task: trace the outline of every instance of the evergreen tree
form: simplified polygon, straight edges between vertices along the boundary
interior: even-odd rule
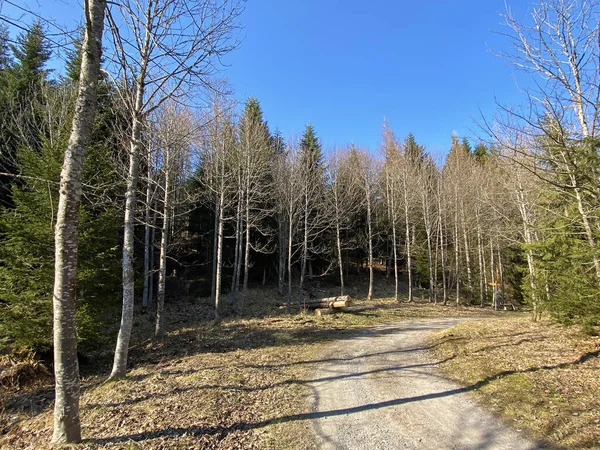
[[[301,141],[300,146],[304,163],[312,170],[318,171],[322,171],[324,158],[322,152],[322,148],[313,126],[311,124],[307,124]]]
[[[53,240],[55,213],[58,197],[57,184],[61,167],[66,136],[53,146],[45,139],[39,152],[23,147],[18,152],[18,170],[29,178],[20,185],[14,185],[12,196],[15,207],[2,209],[0,213],[0,340],[8,341],[18,347],[25,346],[36,349],[48,348],[52,341],[52,304],[54,245]],[[109,299],[117,300],[120,281],[120,269],[118,255],[118,216],[115,209],[97,208],[93,201],[87,201],[82,204],[80,221],[78,287],[78,334],[80,339],[90,345],[99,345],[103,342],[100,334],[102,323],[100,312],[116,304]],[[113,169],[112,162],[106,149],[97,148],[90,152],[89,162],[86,166],[86,182],[96,184],[107,182]]]
[[[488,157],[490,153],[488,148],[483,142],[479,142],[475,148],[473,154],[475,158],[478,162],[483,163]]]
[[[51,50],[43,29],[40,22],[35,22],[27,32],[20,34],[17,38],[17,45],[10,45],[17,62],[14,68],[14,91],[19,98],[39,92],[43,82],[47,80],[48,71],[45,67],[51,56]]]
[[[409,133],[404,142],[404,152],[409,162],[414,165],[418,165],[424,161],[426,155],[424,146],[418,144],[413,134]]]

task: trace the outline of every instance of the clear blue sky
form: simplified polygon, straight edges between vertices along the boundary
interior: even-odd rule
[[[506,10],[504,0],[438,0],[408,1],[378,0],[370,2],[355,0],[248,0],[242,19],[244,39],[240,48],[226,59],[229,66],[225,72],[241,101],[248,96],[258,97],[271,128],[278,127],[285,137],[301,133],[306,123],[311,122],[326,147],[353,142],[376,150],[384,116],[400,138],[412,131],[417,140],[436,155],[448,150],[451,132],[470,137],[479,132],[475,122],[481,109],[486,116],[494,115],[496,97],[504,103],[519,102],[520,96],[514,78],[515,74],[507,62],[491,54],[490,49],[499,50],[508,46],[507,40],[493,32],[503,30],[500,14]],[[71,23],[80,16],[81,8],[75,0],[24,0],[29,6],[62,23]],[[506,0],[516,16],[526,20],[531,6],[529,1]],[[2,13],[9,14],[11,9],[4,6]]]

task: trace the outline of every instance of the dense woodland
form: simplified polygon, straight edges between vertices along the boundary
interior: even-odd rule
[[[81,200],[78,206],[76,283],[70,285],[76,300],[76,343],[83,354],[110,343],[102,331],[121,320],[112,377],[125,376],[133,314],[153,315],[157,340],[165,335],[164,309],[181,298],[209,298],[215,309],[209,320],[232,314],[244,315],[249,290],[258,285],[272,286],[289,313],[296,313],[321,285],[334,284],[341,294],[356,295],[355,273],[369,280],[368,298],[376,297],[374,276],[393,282],[396,300],[504,308],[531,308],[536,319],[547,312],[563,323],[580,323],[591,329],[600,321],[600,239],[598,124],[599,68],[595,3],[544,1],[527,22],[505,17],[511,33],[504,57],[538,81],[526,96],[527,109],[499,105],[499,117],[482,119],[480,138],[448,136],[448,153],[443,161],[433,158],[414,135],[398,136],[383,120],[379,148],[322,147],[318,130],[308,123],[300,136],[287,137],[276,131],[277,117],[264,118],[259,99],[250,98],[239,105],[215,72],[221,56],[238,46],[240,4],[197,0],[184,7],[176,0],[159,0],[155,10],[137,11],[139,3],[127,2],[114,8],[105,28],[103,65],[98,77],[96,111],[81,172]],[[55,56],[55,34],[39,19],[14,37],[4,25],[0,31],[0,202],[0,344],[5,352],[26,348],[42,352],[52,348],[58,324],[52,298],[56,288],[55,226],[61,214],[59,188],[66,165],[65,148],[73,148],[73,128],[81,108],[83,73],[94,53],[85,46],[93,41],[94,9],[107,7],[103,1],[87,1],[89,21],[71,45],[63,70],[48,69]],[[207,20],[191,20],[185,39],[172,39],[175,28],[191,10]],[[55,440],[78,440],[69,433],[55,436]]]

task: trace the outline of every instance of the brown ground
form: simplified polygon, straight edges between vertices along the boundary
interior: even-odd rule
[[[206,316],[207,305],[180,302],[167,313],[168,334],[162,345],[150,341],[152,326],[150,315],[138,315],[135,326],[135,342],[131,352],[133,369],[125,380],[102,385],[109,368],[99,362],[97,374],[84,377],[81,411],[84,442],[79,448],[119,448],[126,449],[203,448],[248,449],[252,448],[297,449],[315,447],[306,415],[294,416],[307,412],[310,380],[324,343],[347,336],[354,330],[375,324],[396,322],[416,317],[482,317],[493,313],[475,308],[421,304],[397,304],[390,299],[377,299],[380,309],[356,313],[317,317],[310,315],[286,316],[278,306],[280,300],[270,291],[254,291],[247,313],[261,318],[224,320],[219,326],[196,319]],[[52,380],[47,378],[41,383],[3,391],[4,409],[0,408],[0,448],[47,448],[51,434]]]
[[[528,318],[513,318],[506,320],[489,320],[465,323],[432,335],[429,342],[432,347],[434,356],[445,361],[441,366],[442,371],[477,393],[481,400],[496,411],[509,417],[517,427],[527,429],[556,443],[567,448],[600,448],[600,338],[586,335],[576,328],[566,328],[548,323],[534,323]]]

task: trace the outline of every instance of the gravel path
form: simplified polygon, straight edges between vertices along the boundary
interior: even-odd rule
[[[413,321],[373,328],[359,333],[353,338],[337,342],[329,348],[318,368],[311,386],[313,393],[313,416],[312,425],[319,447],[323,449],[531,449],[542,448],[515,431],[507,428],[500,420],[477,405],[465,391],[439,374],[435,363],[426,356],[424,340],[429,332],[446,328],[459,323],[459,319],[430,319]]]

